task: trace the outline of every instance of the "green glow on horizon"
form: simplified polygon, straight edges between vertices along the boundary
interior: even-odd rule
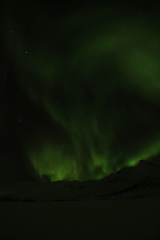
[[[41,136],[41,141],[34,148],[30,142],[26,147],[28,157],[41,181],[47,179],[51,181],[64,180],[77,180],[84,181],[92,179],[100,179],[126,166],[134,166],[142,159],[147,159],[160,153],[160,129],[152,131],[152,122],[158,125],[159,121],[149,105],[151,114],[144,110],[143,100],[147,104],[159,105],[160,99],[160,84],[159,57],[158,50],[160,46],[158,32],[152,29],[152,25],[148,19],[135,16],[129,18],[115,14],[111,16],[104,14],[111,12],[107,10],[93,10],[79,15],[71,16],[65,20],[56,23],[60,26],[58,31],[54,22],[51,28],[56,30],[51,33],[50,26],[42,32],[40,40],[37,36],[37,44],[31,47],[24,32],[19,32],[16,27],[13,40],[7,31],[6,35],[8,47],[12,52],[14,40],[17,44],[14,52],[16,56],[15,69],[20,83],[35,104],[39,104],[53,118],[53,123],[59,124],[68,138],[58,144]],[[22,62],[22,67],[18,67],[18,62]],[[6,26],[8,32],[11,23]],[[24,53],[28,49],[27,54]]]

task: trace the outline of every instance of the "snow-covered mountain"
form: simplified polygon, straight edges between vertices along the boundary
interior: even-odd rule
[[[8,185],[0,186],[0,201],[31,201],[35,202],[40,201],[88,201],[93,200],[124,199],[131,198],[129,199],[141,198],[160,197],[160,161],[152,160],[141,160],[137,166],[123,169],[104,178],[100,180],[90,181],[85,182],[73,181],[68,182],[66,181],[59,181],[51,183],[27,182],[28,181],[20,182],[16,182]]]

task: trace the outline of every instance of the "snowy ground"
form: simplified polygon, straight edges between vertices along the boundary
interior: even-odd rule
[[[35,239],[57,239],[82,240],[80,239],[113,240],[115,239],[120,240],[159,240],[160,238],[160,206],[159,208],[160,198],[152,198],[147,200],[125,200],[91,201],[93,202],[86,201],[80,202],[76,201],[54,202],[34,202],[30,203],[22,202],[19,203],[15,202],[0,202],[0,214],[1,218],[0,223],[0,238],[5,240],[10,239],[22,240]]]
[[[47,183],[17,182],[0,186],[0,239],[9,240],[14,239],[18,240],[39,239],[61,239],[77,240],[81,239],[112,240],[116,239],[119,240],[160,240],[160,161],[140,161],[138,165],[132,168],[126,168],[116,173],[111,174],[102,180],[86,182],[70,181],[72,182],[61,181],[53,183]]]

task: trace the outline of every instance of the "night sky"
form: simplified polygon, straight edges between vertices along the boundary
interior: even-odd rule
[[[137,165],[141,159],[158,159],[160,155],[160,32],[159,27],[160,23],[158,6],[141,2],[129,4],[124,0],[118,5],[115,0],[110,4],[104,4],[100,1],[84,5],[53,3],[53,1],[26,1],[26,3],[17,1],[7,1],[1,5],[1,22],[2,36],[1,45],[2,59],[1,63],[0,108],[1,113],[0,118],[0,184],[21,180],[36,181],[78,180],[83,181],[102,178],[125,167]]]

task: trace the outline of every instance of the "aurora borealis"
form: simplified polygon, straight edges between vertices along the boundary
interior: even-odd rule
[[[30,133],[29,137],[22,141],[27,160],[35,170],[35,178],[39,181],[75,180],[84,181],[95,179],[100,179],[126,166],[134,166],[142,159],[148,159],[160,155],[160,72],[159,68],[160,56],[160,34],[158,28],[159,19],[146,13],[140,14],[123,12],[118,8],[101,7],[97,8],[86,8],[57,15],[51,7],[42,8],[39,6],[35,14],[35,5],[27,6],[28,11],[20,4],[18,8],[11,6],[4,17],[5,37],[7,57],[15,75],[16,81],[22,89],[23,94],[29,98],[33,106],[38,106],[51,121],[45,121],[45,129],[42,120],[41,125],[36,125],[35,120],[22,128],[21,137],[26,130]],[[23,99],[20,103],[23,109]]]

